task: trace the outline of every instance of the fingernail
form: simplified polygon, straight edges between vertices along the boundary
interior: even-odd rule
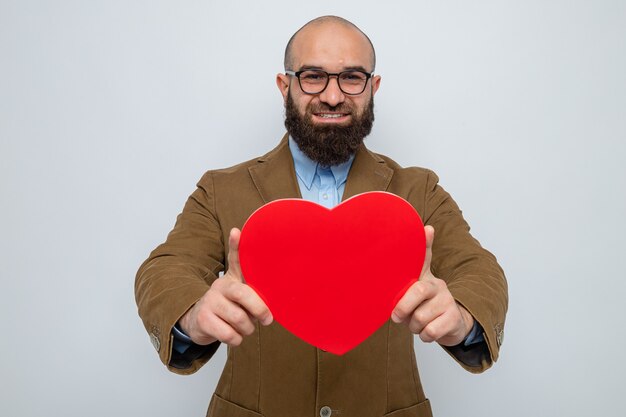
[[[401,319],[394,313],[392,313],[391,317],[393,322],[398,323],[402,322],[401,321]]]
[[[271,324],[273,320],[273,316],[271,315],[270,315],[264,319],[263,324],[263,325],[267,325]]]

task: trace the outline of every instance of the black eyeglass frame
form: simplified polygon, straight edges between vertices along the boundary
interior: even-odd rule
[[[331,77],[333,76],[337,77],[337,83],[339,88],[343,94],[355,96],[361,94],[365,91],[368,81],[373,77],[374,73],[369,73],[365,71],[359,70],[348,70],[337,73],[330,73],[323,70],[313,69],[307,69],[298,71],[286,70],[284,74],[294,76],[298,79],[299,86],[303,93],[310,95],[314,95],[321,94],[328,86]],[[323,73],[327,75],[326,83],[322,89],[318,92],[312,93],[305,91],[301,83],[300,76],[303,72],[313,71]],[[361,73],[366,76],[366,79],[362,90],[358,93],[351,93],[344,91],[339,81],[341,74],[348,73],[353,73],[355,72]]]

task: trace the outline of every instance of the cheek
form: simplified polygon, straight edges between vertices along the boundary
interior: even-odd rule
[[[353,108],[357,110],[357,112],[358,116],[362,116],[365,112],[367,108],[369,105],[371,99],[371,95],[366,97],[360,97],[357,101],[352,103],[354,107]]]
[[[364,112],[366,101],[362,100],[351,100],[349,103],[351,109],[356,115],[360,117]]]
[[[306,96],[302,96],[300,97],[294,97],[294,102],[296,106],[296,107],[301,115],[305,115],[311,111],[312,99],[312,97]]]

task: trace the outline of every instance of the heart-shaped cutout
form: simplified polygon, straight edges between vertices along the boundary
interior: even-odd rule
[[[355,347],[366,339],[389,319],[393,309],[410,285],[419,279],[425,256],[425,237],[423,224],[415,209],[404,199],[386,192],[369,192],[352,197],[330,210],[313,202],[300,199],[286,199],[270,202],[253,213],[243,227],[240,242],[240,263],[245,280],[267,304],[277,322],[299,338],[323,350],[341,355]]]

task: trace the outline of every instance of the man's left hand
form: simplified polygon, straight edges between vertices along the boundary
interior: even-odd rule
[[[426,254],[422,271],[419,280],[411,286],[397,304],[392,313],[392,320],[397,323],[403,323],[407,324],[411,332],[419,335],[420,339],[425,342],[431,342],[435,341],[444,346],[454,346],[460,344],[467,336],[473,327],[474,319],[470,313],[453,298],[444,280],[435,277],[432,273],[430,267],[432,256],[432,247],[434,239],[434,228],[426,225],[425,229],[426,239]]]

